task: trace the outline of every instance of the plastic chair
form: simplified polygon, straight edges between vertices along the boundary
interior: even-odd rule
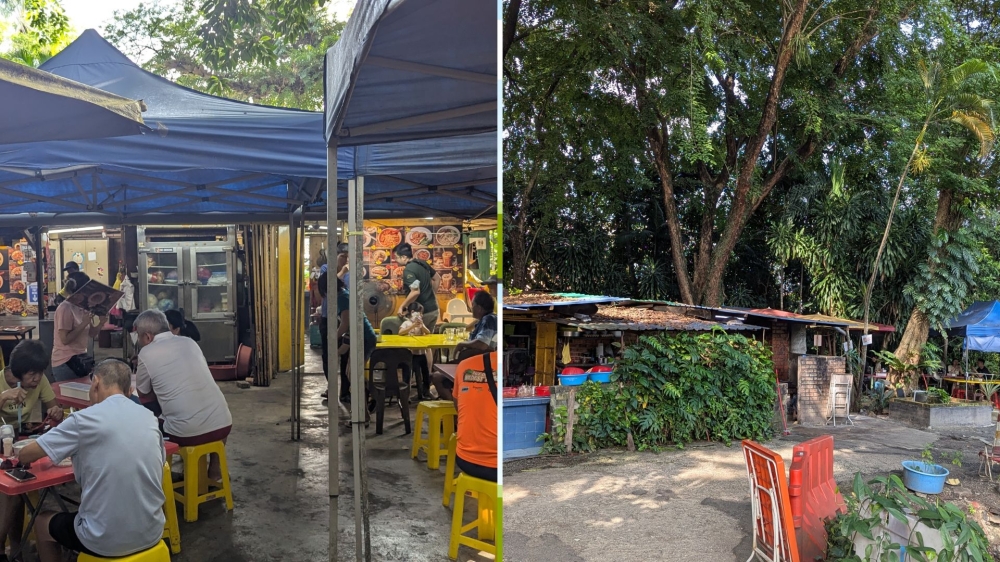
[[[78,562],[100,562],[104,561],[125,562],[170,562],[170,552],[165,543],[161,540],[154,546],[146,550],[130,555],[124,557],[108,558],[93,556],[83,553],[77,558]]]
[[[217,499],[224,499],[227,511],[234,508],[224,444],[221,440],[205,444],[189,447],[180,447],[178,453],[183,460],[183,481],[172,484],[175,499],[184,505],[184,516],[186,522],[193,522],[198,520],[198,509],[200,504]],[[211,453],[219,455],[222,477],[221,481],[209,481],[208,476],[208,457]]]
[[[963,388],[959,388],[959,384],[955,384],[952,390],[951,397],[958,399],[966,399],[966,392]]]
[[[451,506],[451,497],[454,492],[456,479],[455,470],[457,451],[457,433],[453,433],[449,439],[445,473],[444,489],[443,496],[443,504],[446,508]]]
[[[467,322],[473,318],[473,316],[470,311],[464,300],[458,298],[454,298],[448,302],[446,309],[447,318],[448,322]]]
[[[371,387],[371,392],[376,404],[376,435],[382,434],[384,426],[385,400],[387,396],[397,398],[404,424],[405,434],[410,434],[411,426],[409,411],[409,386],[408,382],[411,378],[413,354],[407,349],[376,349],[369,361],[369,379]],[[400,381],[398,373],[399,369],[403,369],[403,377]]]
[[[166,494],[167,491],[172,489],[172,480],[170,467],[169,463],[165,463],[163,471],[163,487],[166,498],[163,509],[166,519],[162,538],[169,541],[171,554],[179,554],[181,551],[180,532],[175,500],[171,494]]]
[[[457,559],[459,546],[464,544],[476,550],[493,554],[496,560],[502,560],[502,506],[497,483],[475,478],[463,473],[455,479],[455,497],[449,549],[449,556],[452,560]],[[466,493],[475,493],[477,500],[478,518],[467,525],[463,525],[464,505]],[[477,528],[477,537],[473,538],[464,534]],[[483,541],[494,540],[494,545]]]
[[[428,469],[437,470],[440,464],[440,457],[448,454],[447,445],[442,449],[442,435],[450,436],[455,432],[457,412],[453,401],[440,400],[420,402],[417,407],[416,417],[411,454],[411,458],[417,458],[420,449],[426,450]],[[425,414],[427,418],[427,438],[422,437],[422,432]]]
[[[380,327],[379,325],[380,334],[385,335],[394,335],[398,334],[402,323],[402,319],[395,315],[384,318],[380,322]]]

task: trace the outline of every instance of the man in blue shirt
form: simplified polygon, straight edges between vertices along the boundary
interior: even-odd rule
[[[477,321],[470,334],[469,340],[456,345],[454,352],[456,358],[460,361],[466,358],[491,351],[495,351],[495,338],[498,328],[497,316],[494,312],[495,302],[492,296],[485,291],[478,291],[473,298],[472,305],[472,314]],[[440,373],[432,375],[432,382],[438,393],[439,399],[451,401],[454,382]]]

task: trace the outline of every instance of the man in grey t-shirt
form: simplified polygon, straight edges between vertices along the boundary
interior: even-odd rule
[[[69,457],[73,459],[75,478],[83,490],[78,513],[43,512],[37,519],[38,554],[42,562],[54,562],[61,559],[60,546],[99,557],[120,557],[148,549],[161,540],[165,520],[162,509],[165,500],[162,478],[166,456],[157,421],[151,412],[127,398],[131,388],[131,372],[128,365],[116,359],[108,359],[98,364],[94,371],[90,394],[91,406],[75,413],[19,453],[20,462],[33,462],[47,455],[55,464]]]

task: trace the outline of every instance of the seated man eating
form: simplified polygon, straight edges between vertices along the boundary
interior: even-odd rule
[[[161,540],[165,519],[162,509],[166,498],[161,484],[166,456],[161,435],[155,417],[146,409],[126,397],[131,388],[131,371],[126,363],[111,359],[103,361],[94,369],[90,391],[91,406],[76,413],[20,451],[19,461],[30,464],[47,455],[54,464],[71,457],[76,479],[82,490],[78,513],[44,512],[38,516],[36,528],[38,554],[42,562],[61,561],[60,547],[101,557],[120,557],[148,549]]]
[[[162,411],[161,422],[164,435],[182,447],[193,446],[219,441],[225,442],[232,428],[232,418],[226,399],[212,376],[205,358],[198,344],[189,338],[172,334],[168,321],[163,312],[154,309],[141,312],[134,323],[139,351],[136,375],[136,388],[142,400],[154,396]],[[210,462],[208,476],[217,481],[221,476],[218,456],[213,454]]]
[[[470,335],[469,340],[458,344],[454,350],[455,357],[460,361],[471,356],[488,352],[495,348],[493,341],[498,329],[497,317],[494,312],[495,302],[492,296],[485,291],[480,291],[475,294],[472,303],[472,314],[476,321]],[[445,400],[451,400],[454,382],[442,374],[436,372],[431,378],[440,399]]]

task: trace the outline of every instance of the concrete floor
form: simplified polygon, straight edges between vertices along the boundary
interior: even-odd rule
[[[752,549],[750,492],[740,444],[727,447],[720,444],[696,443],[683,450],[657,454],[611,451],[566,457],[541,457],[504,463],[505,560],[558,562],[639,560],[700,561],[746,561]],[[781,454],[788,468],[794,444],[825,434],[835,435],[835,477],[842,488],[851,481],[855,472],[871,475],[899,470],[901,460],[919,459],[921,450],[930,442],[946,450],[965,449],[966,480],[975,480],[976,452],[982,447],[975,438],[992,436],[993,427],[936,432],[915,430],[884,420],[857,416],[855,427],[792,427],[792,435],[776,439],[766,446]]]
[[[329,530],[328,463],[328,409],[318,396],[326,387],[318,351],[307,350],[303,393],[301,442],[290,441],[291,376],[279,375],[268,388],[238,389],[235,383],[220,383],[234,418],[234,428],[226,445],[235,505],[234,512],[226,513],[221,502],[201,506],[199,522],[188,524],[180,520],[182,553],[171,558],[176,562],[316,562],[328,559]],[[376,437],[374,418],[366,434],[372,556],[375,561],[445,562],[447,557],[452,512],[441,504],[444,476],[444,461],[439,471],[428,470],[422,454],[420,463],[410,458],[411,435],[404,436],[398,407],[386,408],[385,433]],[[340,452],[339,560],[354,560],[354,529],[352,452],[350,431],[339,424],[341,437]],[[463,547],[459,553],[459,561],[489,560],[493,557]],[[475,500],[466,501],[466,522],[475,517]],[[121,350],[99,350],[101,356]]]

